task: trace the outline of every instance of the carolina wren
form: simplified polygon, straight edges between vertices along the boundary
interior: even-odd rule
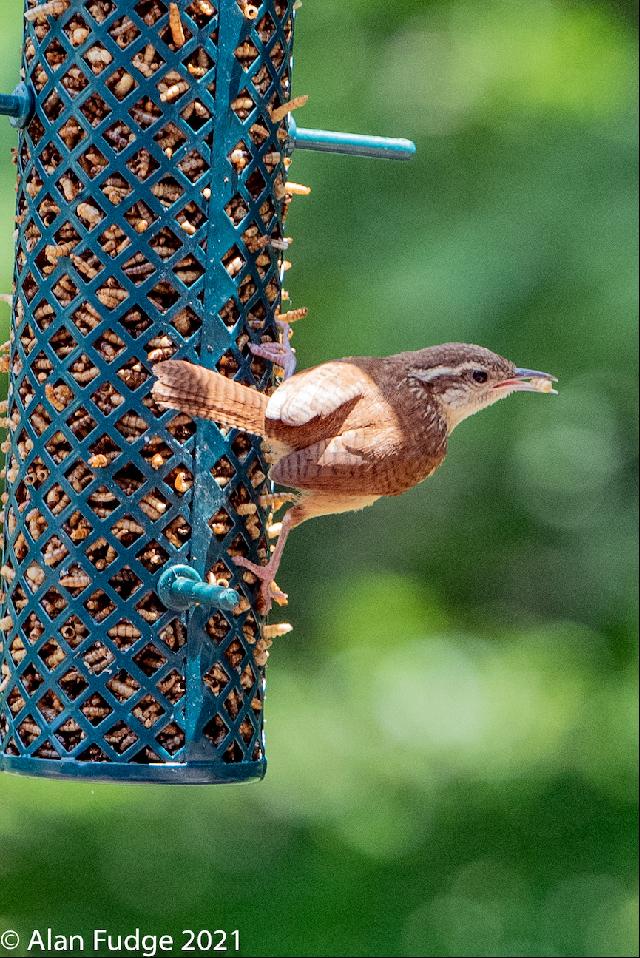
[[[475,345],[452,343],[380,358],[353,357],[330,361],[291,376],[268,396],[203,367],[174,359],[154,365],[154,397],[162,407],[176,409],[266,438],[275,458],[269,475],[274,482],[295,489],[299,494],[283,519],[280,536],[268,564],[260,567],[239,556],[236,564],[253,572],[261,581],[261,608],[267,612],[274,597],[284,598],[273,585],[288,534],[296,526],[312,517],[361,509],[385,495],[399,495],[430,476],[445,459],[449,435],[463,419],[513,393],[522,391],[555,393],[552,374],[519,367],[487,349]]]

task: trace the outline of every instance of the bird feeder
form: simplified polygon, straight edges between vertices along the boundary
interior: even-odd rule
[[[13,94],[0,96],[0,109],[19,128],[16,257],[8,372],[5,514],[1,617],[0,768],[44,776],[175,783],[237,782],[262,778],[266,767],[263,727],[265,670],[271,634],[256,606],[258,582],[232,561],[239,554],[259,563],[267,560],[268,467],[257,439],[157,407],[151,396],[153,362],[175,356],[203,364],[263,391],[274,386],[271,364],[251,353],[249,345],[276,341],[287,318],[281,312],[285,215],[295,189],[285,174],[294,147],[406,158],[413,150],[412,143],[297,128],[290,117],[294,0],[178,0],[26,0],[22,82]]]

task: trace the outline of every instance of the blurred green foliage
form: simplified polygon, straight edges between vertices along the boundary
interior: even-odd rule
[[[289,230],[295,237],[289,285],[294,304],[312,308],[295,339],[302,366],[344,354],[393,352],[447,340],[472,340],[560,377],[560,398],[515,397],[459,428],[444,468],[424,486],[359,514],[316,520],[293,535],[281,573],[296,631],[272,650],[267,706],[270,772],[261,786],[195,789],[61,784],[3,776],[0,824],[0,927],[85,932],[94,926],[178,933],[185,927],[240,928],[244,955],[561,956],[634,955],[635,653],[635,395],[635,5],[564,0],[321,0],[306,0],[298,21],[295,91],[311,94],[303,124],[412,136],[420,151],[413,165],[298,154],[294,177],[313,186],[311,198],[295,200]],[[7,155],[15,137],[5,121],[0,127],[1,286],[10,289],[14,170]],[[18,73],[22,0],[4,0],[0,89],[10,90]]]

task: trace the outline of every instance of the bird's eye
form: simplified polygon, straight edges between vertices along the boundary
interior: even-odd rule
[[[484,383],[488,380],[488,375],[486,371],[478,369],[473,371],[472,376],[473,380],[478,383]]]

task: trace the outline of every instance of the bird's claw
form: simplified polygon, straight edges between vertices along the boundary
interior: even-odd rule
[[[274,580],[275,572],[269,563],[265,566],[260,566],[241,556],[235,556],[233,560],[236,565],[247,570],[257,577],[261,583],[259,591],[258,604],[259,611],[266,616],[270,612],[273,601],[280,605],[286,605],[289,597],[277,587]]]
[[[258,344],[250,343],[249,348],[252,354],[262,358],[282,368],[285,380],[295,373],[297,361],[295,350],[290,346],[290,328],[288,324],[284,323],[277,323],[282,329],[282,342],[262,343]]]
[[[255,355],[265,359],[282,368],[285,379],[290,377],[295,371],[297,361],[295,352],[291,347],[285,346],[279,343],[269,343],[265,344],[250,344],[250,350]]]

